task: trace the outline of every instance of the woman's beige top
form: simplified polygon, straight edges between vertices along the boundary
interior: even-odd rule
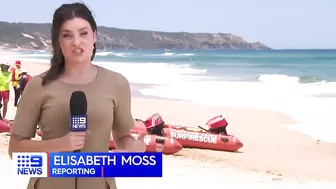
[[[82,151],[91,152],[108,152],[109,148],[109,143],[111,130],[125,132],[130,130],[134,125],[134,121],[131,112],[131,99],[129,83],[125,77],[120,74],[98,66],[98,72],[95,80],[88,84],[83,85],[67,84],[57,80],[45,86],[41,85],[42,80],[41,76],[34,76],[27,85],[19,104],[11,132],[13,134],[28,138],[34,138],[38,122],[41,127],[43,134],[42,140],[58,138],[66,135],[69,131],[69,118],[70,112],[69,107],[69,103],[72,92],[79,90],[85,92],[87,98],[88,132]],[[75,178],[31,178],[27,189],[75,189]],[[115,178],[78,178],[77,183],[77,189],[116,189]]]

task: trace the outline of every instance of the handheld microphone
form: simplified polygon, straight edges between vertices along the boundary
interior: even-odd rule
[[[69,123],[70,131],[73,132],[86,131],[87,129],[87,114],[86,116],[87,108],[87,101],[85,93],[82,91],[76,91],[72,93],[70,100],[70,112]],[[75,150],[75,152],[79,152],[81,150]]]

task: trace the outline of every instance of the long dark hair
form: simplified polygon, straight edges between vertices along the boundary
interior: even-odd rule
[[[59,40],[59,32],[62,25],[65,21],[75,18],[81,18],[87,21],[90,25],[93,31],[97,31],[97,25],[90,10],[89,10],[87,6],[81,3],[74,3],[70,4],[64,4],[59,7],[54,13],[53,18],[51,32],[53,55],[51,59],[51,65],[48,71],[43,74],[43,79],[42,84],[43,86],[57,79],[60,74],[64,71],[65,65],[65,61],[64,56],[60,47]],[[96,52],[96,42],[94,45],[91,61],[93,60]]]

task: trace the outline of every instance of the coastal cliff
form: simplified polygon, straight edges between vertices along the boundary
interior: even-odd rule
[[[122,29],[100,26],[98,27],[97,42],[97,49],[103,50],[104,49],[202,49],[225,50],[260,50],[269,49],[271,48],[259,42],[250,43],[243,39],[242,37],[231,34],[219,33],[198,33],[176,32],[163,32],[139,30]],[[50,34],[51,24],[47,23],[43,24],[31,23],[15,23],[1,22],[0,20],[0,49],[34,49],[43,50],[50,49],[51,45],[51,38]]]

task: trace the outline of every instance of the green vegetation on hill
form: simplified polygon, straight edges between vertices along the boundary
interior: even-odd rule
[[[214,34],[210,33],[165,32],[122,29],[100,26],[98,27],[97,44],[97,48],[100,49],[178,49],[214,49],[223,50],[227,49],[248,50],[252,50],[271,49],[260,42],[250,43],[244,40],[242,37],[231,34],[219,33]],[[12,48],[31,49],[50,49],[51,43],[51,38],[50,34],[51,24],[47,23],[43,24],[31,23],[16,23],[0,22],[0,48],[4,48],[8,49]]]

